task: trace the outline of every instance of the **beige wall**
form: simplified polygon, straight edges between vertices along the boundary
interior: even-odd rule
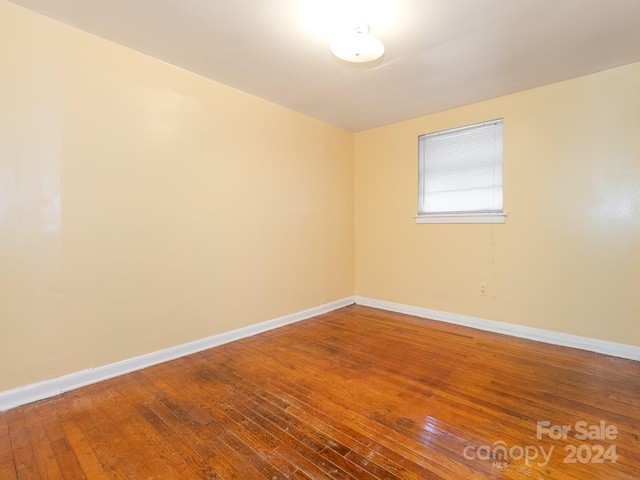
[[[361,296],[636,345],[640,339],[640,63],[357,134],[353,134],[232,89],[45,18],[0,0],[0,377],[0,391],[132,357],[295,312],[355,294]],[[509,216],[505,225],[416,225],[418,134],[500,117],[505,119],[505,208]],[[489,296],[478,296],[479,283],[488,283]]]
[[[0,1],[0,332],[0,391],[125,359],[302,310],[353,295],[353,134],[240,92]]]
[[[640,346],[640,63],[356,134],[355,139],[356,217],[356,295]],[[505,197],[506,225],[416,225],[414,221],[417,205],[417,135],[500,117],[504,118]],[[489,296],[479,296],[479,283],[488,283]]]

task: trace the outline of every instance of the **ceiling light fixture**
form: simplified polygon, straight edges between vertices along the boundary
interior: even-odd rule
[[[367,23],[362,22],[357,24],[350,30],[335,37],[331,44],[331,51],[337,57],[348,62],[363,63],[373,61],[381,57],[385,50],[383,43],[377,38],[368,34],[369,29]]]

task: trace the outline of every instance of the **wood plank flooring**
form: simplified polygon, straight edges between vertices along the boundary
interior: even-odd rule
[[[463,328],[359,306],[351,306],[309,320],[1,413],[0,418],[0,479],[270,479],[404,479],[507,479],[640,480],[640,363]],[[549,422],[547,427],[537,439],[538,422]],[[571,427],[564,439],[559,434],[563,425]],[[583,430],[590,430],[592,438],[580,439]]]

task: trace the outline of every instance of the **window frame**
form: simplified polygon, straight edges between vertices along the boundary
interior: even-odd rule
[[[488,211],[469,211],[433,212],[435,213],[420,212],[422,198],[424,191],[424,157],[422,154],[422,138],[428,137],[440,136],[490,125],[495,125],[498,121],[503,129],[504,127],[504,118],[497,118],[492,120],[484,121],[462,126],[420,135],[418,139],[418,212],[415,216],[416,224],[466,223],[506,223],[506,214],[504,210],[504,202],[501,211],[496,212]],[[502,179],[501,192],[504,201],[504,177]],[[504,174],[504,155],[502,155],[501,167],[503,176]]]

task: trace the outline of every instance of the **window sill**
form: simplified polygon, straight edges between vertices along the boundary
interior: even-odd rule
[[[415,218],[417,224],[460,224],[464,223],[468,224],[473,223],[506,223],[506,213],[488,214],[480,214],[442,214],[416,215]]]

